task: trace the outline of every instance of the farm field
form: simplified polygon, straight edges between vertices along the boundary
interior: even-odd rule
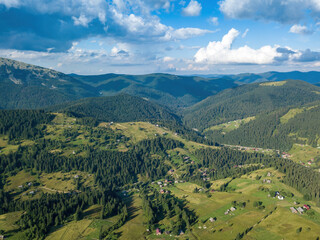
[[[193,226],[192,231],[198,239],[208,239],[212,237],[215,239],[234,239],[239,235],[243,234],[244,239],[303,239],[303,236],[307,236],[311,239],[317,237],[317,232],[320,232],[320,215],[319,210],[313,202],[303,200],[303,196],[298,192],[292,188],[280,182],[284,175],[272,169],[262,169],[235,179],[230,182],[226,192],[210,192],[211,197],[204,193],[193,193],[195,188],[202,188],[196,184],[186,183],[179,183],[174,186],[167,188],[175,195],[182,199],[187,200],[190,209],[194,209],[199,217],[198,223]],[[292,213],[289,208],[301,206],[306,203],[311,206],[310,214],[305,213],[301,215]],[[269,196],[271,192],[276,191],[288,196],[281,200],[275,197]],[[214,188],[230,180],[226,179],[225,181],[220,180],[211,182]],[[233,206],[237,209],[225,215],[226,210]],[[254,202],[261,202],[262,209],[254,206]],[[269,179],[273,182],[269,184],[263,184],[263,179]],[[302,226],[302,231],[307,232],[307,235],[295,231]],[[245,203],[245,207],[239,207],[235,206],[237,203]],[[209,218],[216,218],[216,221],[210,223]],[[269,230],[269,225],[267,225],[272,223],[272,227]],[[246,234],[247,229],[252,229]],[[271,177],[267,177],[268,173],[270,173]],[[290,219],[289,223],[284,219]],[[286,227],[286,231],[281,230]],[[268,237],[263,237],[266,233]],[[295,206],[294,202],[299,203]]]

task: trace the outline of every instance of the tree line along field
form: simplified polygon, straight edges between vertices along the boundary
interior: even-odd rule
[[[1,137],[5,143],[1,149],[0,164],[2,171],[0,175],[0,199],[1,203],[0,230],[9,239],[213,239],[318,239],[320,230],[320,212],[317,185],[311,186],[312,179],[318,178],[318,173],[287,160],[268,154],[238,151],[189,140],[188,132],[179,133],[180,129],[153,122],[132,122],[114,123],[101,121],[93,126],[82,119],[60,113],[56,113],[34,126],[40,131],[28,132],[25,136],[17,134],[12,127],[11,138],[4,130]],[[301,214],[291,212],[290,207],[297,208],[306,204],[312,208]],[[32,203],[43,207],[43,216],[32,207]],[[46,202],[59,208],[45,209]],[[276,192],[285,197],[282,201],[277,198]],[[61,205],[61,201],[67,201],[71,206]]]

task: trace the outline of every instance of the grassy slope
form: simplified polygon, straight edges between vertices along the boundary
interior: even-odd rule
[[[137,195],[133,195],[130,199],[127,199],[128,210],[129,216],[129,220],[121,227],[115,231],[116,235],[118,235],[120,240],[121,239],[128,240],[133,240],[144,239],[144,234],[146,231],[146,227],[143,225],[144,219],[142,207],[142,202],[141,198]]]
[[[200,239],[207,239],[211,238],[220,239],[234,239],[238,233],[243,232],[249,227],[254,226],[252,231],[244,239],[262,239],[266,236],[269,236],[264,239],[292,239],[292,237],[300,237],[296,233],[296,229],[301,226],[305,229],[305,239],[315,238],[320,230],[320,215],[319,210],[314,203],[304,201],[301,194],[292,188],[287,186],[279,181],[283,175],[272,169],[263,169],[233,180],[230,184],[230,188],[234,191],[226,192],[218,192],[212,193],[212,197],[208,198],[206,194],[198,193],[193,193],[193,189],[197,186],[195,184],[185,183],[180,183],[170,189],[175,195],[181,198],[185,197],[188,202],[189,207],[196,210],[200,220],[206,221],[205,223],[199,222],[194,226],[193,231],[196,236]],[[316,210],[316,215],[313,220],[305,214],[303,215],[291,214],[289,207],[294,206],[293,201],[300,202],[299,207],[303,204],[311,204],[314,210]],[[292,192],[294,197],[289,197],[282,201],[275,198],[269,197],[267,192],[258,190],[259,186],[267,187],[273,190],[281,191],[283,190]],[[231,201],[245,201],[248,205],[243,209],[239,208],[231,214],[224,216],[224,212],[231,207]],[[262,201],[266,208],[262,211],[252,206],[254,201]],[[257,223],[268,213],[273,210],[276,205],[278,209],[259,224]],[[272,184],[263,184],[261,180],[265,178],[273,180]],[[213,182],[213,187],[215,188],[224,182],[223,180]],[[287,227],[287,231],[282,232],[281,229],[285,223],[290,223]],[[211,217],[216,217],[217,221],[213,223],[206,220]],[[256,175],[263,176],[259,181],[255,179]],[[266,177],[267,172],[271,172],[273,177]],[[272,226],[269,230],[267,222],[271,222]],[[307,232],[307,225],[312,229]],[[278,219],[278,215],[283,216]],[[259,231],[262,227],[264,231]]]

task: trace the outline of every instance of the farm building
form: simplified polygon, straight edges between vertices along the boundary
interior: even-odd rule
[[[301,207],[298,207],[297,210],[301,215],[304,211]]]
[[[293,213],[297,213],[297,211],[294,207],[290,207],[291,212]]]

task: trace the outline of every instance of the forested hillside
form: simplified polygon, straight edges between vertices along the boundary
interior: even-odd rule
[[[218,142],[236,145],[288,150],[292,148],[293,143],[307,144],[314,147],[319,147],[319,142],[320,130],[319,126],[320,112],[320,102],[316,102],[299,108],[285,108],[273,112],[260,114],[253,120],[241,125],[236,129],[228,132],[221,130],[208,130],[206,133],[207,137]]]
[[[285,81],[251,84],[225,90],[218,94],[210,97],[184,111],[184,121],[188,126],[195,127],[201,130],[205,129],[211,126],[237,119],[241,119],[263,113],[269,112],[287,106],[300,106],[307,103],[315,101],[320,99],[320,88],[302,81],[290,80]]]
[[[173,122],[171,121],[178,122],[181,120],[169,110],[157,104],[143,99],[138,97],[134,97],[126,94],[119,94],[121,95],[107,97],[89,98],[83,99],[70,103],[52,107],[49,109],[53,111],[66,112],[77,117],[91,117],[96,119],[100,121],[117,122],[142,121],[160,120],[164,121]]]

